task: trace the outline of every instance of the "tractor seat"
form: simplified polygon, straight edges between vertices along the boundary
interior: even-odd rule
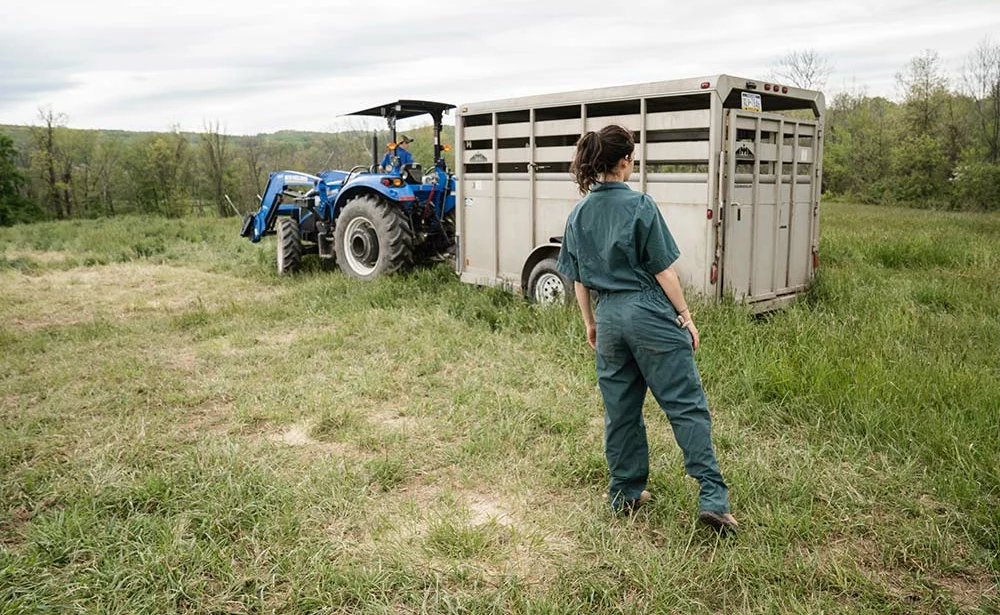
[[[402,177],[407,184],[422,184],[423,178],[422,166],[418,163],[410,163],[402,166],[400,172]]]

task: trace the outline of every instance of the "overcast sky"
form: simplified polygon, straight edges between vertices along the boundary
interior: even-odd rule
[[[340,115],[403,97],[455,103],[722,73],[764,78],[777,57],[809,47],[829,56],[835,68],[825,89],[828,96],[855,83],[873,94],[896,97],[895,74],[924,49],[938,50],[950,75],[958,76],[964,59],[986,35],[1000,43],[1000,0],[767,0],[724,2],[714,0],[598,2],[587,0],[406,1],[354,0],[262,2],[258,0],[6,0],[0,20],[0,124],[35,123],[40,106],[67,114],[69,127],[167,131],[175,123],[185,130],[200,131],[206,122],[218,120],[230,134],[248,134],[281,130],[333,130],[346,125]]]

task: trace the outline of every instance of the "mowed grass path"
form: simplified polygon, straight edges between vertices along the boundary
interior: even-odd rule
[[[695,524],[696,496],[664,417],[649,399],[653,502],[632,519],[613,518],[602,498],[607,479],[602,450],[603,411],[580,319],[573,309],[538,309],[504,293],[460,284],[447,265],[363,285],[313,262],[304,274],[282,279],[273,274],[273,240],[256,246],[239,238],[234,220],[129,218],[0,229],[0,613],[461,613],[824,612],[920,613],[997,612],[1000,457],[1000,217],[827,204],[823,212],[821,278],[808,299],[766,318],[753,318],[737,305],[700,306],[695,310],[704,343],[697,356],[715,417],[716,445],[744,531],[736,540],[719,539]]]

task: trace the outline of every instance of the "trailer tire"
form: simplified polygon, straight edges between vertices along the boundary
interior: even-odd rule
[[[355,198],[348,202],[337,219],[334,240],[337,264],[346,275],[361,280],[369,280],[394,273],[410,265],[413,259],[414,236],[408,219],[402,208],[382,199],[367,195]]]
[[[527,288],[528,296],[531,301],[543,305],[569,305],[575,296],[572,282],[558,271],[556,259],[550,257],[541,260],[533,267],[529,276]]]
[[[295,273],[301,268],[302,250],[301,234],[297,221],[290,218],[279,218],[277,226],[277,268],[279,275]]]

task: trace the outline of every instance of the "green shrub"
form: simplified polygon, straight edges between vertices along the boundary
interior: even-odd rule
[[[1000,209],[1000,165],[983,162],[960,163],[951,179],[952,186],[953,202],[956,208],[967,209],[996,210]]]
[[[946,204],[949,188],[947,179],[949,166],[947,158],[939,142],[929,135],[920,135],[902,140],[892,151],[892,174],[890,180],[891,194],[895,201],[911,205],[938,206]]]

